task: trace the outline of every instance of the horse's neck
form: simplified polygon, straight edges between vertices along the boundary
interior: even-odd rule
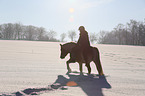
[[[75,44],[67,44],[65,47],[66,50],[70,53],[72,49],[72,48],[76,46]]]

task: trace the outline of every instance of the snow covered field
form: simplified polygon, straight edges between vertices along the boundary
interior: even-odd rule
[[[66,71],[67,72],[65,63],[69,56],[64,59],[60,59],[60,48],[59,43],[49,42],[23,41],[18,41],[0,40],[0,95],[14,95],[20,96],[21,94],[26,95],[30,95],[51,96],[144,96],[145,92],[145,47],[141,46],[111,45],[103,45],[97,44],[92,46],[96,47],[100,50],[101,60],[102,64],[105,75],[105,77],[101,77],[97,75],[98,73],[93,63],[91,63],[92,75],[88,76],[85,74],[83,76],[78,73],[79,72],[78,63],[70,65],[73,71],[77,71],[70,74],[71,75],[66,75]],[[70,81],[74,81],[78,86],[65,86]],[[88,71],[84,65],[83,68],[85,73]]]

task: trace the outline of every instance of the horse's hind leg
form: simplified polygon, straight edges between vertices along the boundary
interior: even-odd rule
[[[102,67],[100,60],[100,56],[99,51],[97,48],[93,48],[94,53],[93,51],[94,55],[93,62],[94,62],[98,71],[99,75],[104,75]]]
[[[91,72],[91,70],[90,63],[86,63],[86,66],[88,70],[88,74],[92,73]]]
[[[94,61],[95,64],[98,71],[99,75],[104,75],[102,67],[100,60],[100,58],[98,56]]]
[[[80,74],[82,74],[82,63],[79,63]]]

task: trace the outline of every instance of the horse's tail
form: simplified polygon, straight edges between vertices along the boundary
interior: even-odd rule
[[[100,54],[98,48],[94,47],[93,48],[94,53],[93,51],[94,55],[94,56],[93,60],[96,65],[97,69],[99,73],[99,75],[103,75],[103,73],[104,75],[103,70],[100,59]]]

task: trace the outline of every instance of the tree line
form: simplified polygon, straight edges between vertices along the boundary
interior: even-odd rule
[[[75,30],[71,30],[66,33],[64,33],[60,34],[60,41],[57,37],[56,39],[57,32],[56,32],[52,30],[47,31],[46,29],[42,27],[38,27],[30,25],[24,25],[20,23],[7,23],[5,24],[1,24],[0,27],[0,39],[9,40],[24,40],[39,41],[45,41],[60,42],[58,41],[64,42],[66,37],[68,36],[68,37],[71,41],[75,41],[75,40],[77,36],[76,32]],[[94,38],[98,38],[93,36],[92,35],[93,39],[90,40],[93,42],[95,41],[93,40],[97,40]]]
[[[143,45],[144,47],[145,43],[145,23],[143,22],[139,22],[135,20],[130,20],[130,22],[128,23],[125,24],[127,25],[119,24],[111,31],[110,32],[106,31],[100,31],[98,41],[98,43],[105,44],[112,44],[127,45],[141,45],[141,46]]]
[[[46,29],[42,27],[37,27],[30,25],[26,26],[20,23],[13,23],[15,24],[11,23],[6,23],[8,24],[1,24],[0,27],[0,39],[13,40],[36,40],[40,41],[38,40],[43,41],[59,41],[54,37],[56,36],[56,32],[52,30],[46,31]]]
[[[145,26],[144,22],[137,21],[133,20],[129,20],[131,21],[125,25],[121,24],[119,24],[111,31],[100,31],[97,35],[94,31],[94,33],[89,33],[89,38],[91,43],[96,43],[96,42],[100,44],[111,44],[128,45],[145,45]],[[77,35],[75,30],[71,30],[66,33],[64,33],[60,34],[60,41],[57,37],[56,39],[57,32],[56,32],[52,30],[47,31],[46,29],[42,27],[38,27],[30,25],[27,25],[27,26],[20,23],[8,23],[6,24],[1,24],[0,27],[0,39],[11,40],[27,40],[44,41],[62,42],[64,42],[66,37],[68,37],[71,41],[75,41]]]

